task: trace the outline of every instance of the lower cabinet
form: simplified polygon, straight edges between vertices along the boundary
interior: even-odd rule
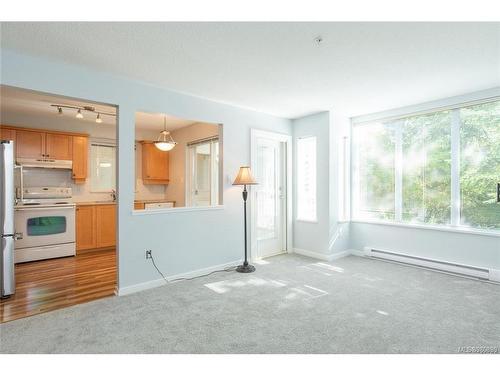
[[[76,250],[79,251],[97,248],[96,233],[95,206],[88,205],[76,206]]]
[[[81,252],[87,250],[103,248],[116,246],[116,204],[100,204],[98,205],[79,205],[76,209],[76,248],[77,252]]]
[[[95,205],[96,215],[96,233],[97,247],[110,247],[116,245],[116,205]]]

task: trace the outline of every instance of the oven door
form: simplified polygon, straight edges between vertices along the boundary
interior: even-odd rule
[[[16,249],[62,244],[75,242],[75,208],[72,204],[72,206],[28,208],[24,207],[16,208],[15,213],[15,224],[16,232],[20,232],[23,237],[15,242]]]

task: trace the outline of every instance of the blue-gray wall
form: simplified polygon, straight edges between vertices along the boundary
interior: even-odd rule
[[[2,49],[1,54],[1,84],[93,101],[117,105],[119,109],[118,136],[118,188],[119,194],[118,217],[119,271],[119,288],[125,288],[159,279],[159,277],[149,261],[145,260],[144,249],[152,249],[158,265],[166,275],[173,275],[218,265],[241,259],[243,251],[243,226],[241,189],[227,182],[236,174],[240,165],[250,165],[250,129],[255,128],[291,134],[291,120],[284,119],[170,91],[150,85],[64,63],[19,54],[13,51]],[[137,110],[168,113],[177,117],[224,124],[223,134],[224,172],[224,209],[156,214],[152,215],[133,215],[134,185],[134,146],[135,114]]]

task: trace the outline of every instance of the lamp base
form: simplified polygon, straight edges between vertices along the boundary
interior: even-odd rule
[[[236,268],[236,272],[243,273],[251,273],[255,271],[255,267],[249,264],[244,264],[242,265],[241,265]]]

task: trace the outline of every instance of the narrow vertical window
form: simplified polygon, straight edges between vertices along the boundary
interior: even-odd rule
[[[317,170],[316,155],[317,151],[316,146],[316,137],[305,137],[297,140],[297,219],[307,221],[317,221]]]
[[[114,145],[100,144],[92,144],[91,147],[91,192],[110,192],[116,189],[116,148]]]
[[[460,165],[461,225],[485,229],[500,229],[500,204],[497,200],[497,186],[500,182],[500,101],[496,101],[467,107],[460,109]]]

